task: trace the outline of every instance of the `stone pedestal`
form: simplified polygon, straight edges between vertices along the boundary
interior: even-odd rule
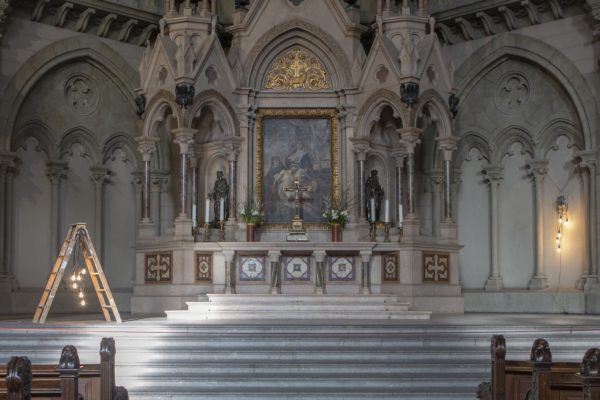
[[[543,290],[549,288],[548,278],[545,276],[534,276],[530,281],[528,287],[531,290]]]
[[[403,237],[408,238],[416,237],[420,236],[420,222],[416,217],[412,216],[407,216],[403,222]]]
[[[156,229],[154,223],[150,222],[142,222],[138,224],[138,237],[143,240],[146,239],[151,239],[155,237],[156,235]]]
[[[191,219],[186,217],[178,217],[175,221],[174,225],[175,229],[175,239],[181,241],[193,241],[192,230],[192,226],[193,224]]]
[[[486,291],[498,291],[503,289],[503,280],[502,278],[498,276],[499,277],[491,277],[486,281],[485,288]]]
[[[440,236],[444,239],[452,241],[456,241],[457,239],[457,225],[453,222],[452,222],[445,221],[440,224]]]

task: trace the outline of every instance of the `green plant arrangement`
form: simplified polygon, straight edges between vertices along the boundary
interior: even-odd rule
[[[259,225],[263,223],[264,219],[264,208],[262,202],[253,196],[248,194],[245,201],[242,203],[239,214],[241,221],[247,224]]]

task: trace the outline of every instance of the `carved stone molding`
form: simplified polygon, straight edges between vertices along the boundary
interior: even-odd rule
[[[495,95],[495,103],[498,110],[505,114],[513,114],[523,107],[528,101],[530,93],[530,84],[527,78],[519,72],[513,71],[506,74],[499,80]]]
[[[450,258],[448,253],[423,253],[423,282],[434,283],[449,283],[450,279]]]
[[[89,115],[95,112],[100,101],[100,95],[98,87],[88,75],[79,73],[69,77],[65,83],[64,92],[65,100],[73,110],[81,115]]]
[[[463,41],[475,40],[483,37],[490,36],[564,18],[568,16],[583,14],[585,12],[583,0],[564,1],[556,0],[507,0],[502,2],[475,2],[434,14],[435,22],[435,30],[441,42],[446,45],[451,45]],[[585,0],[596,22],[600,22],[600,0]],[[596,36],[596,27],[600,28],[600,23],[595,23],[594,33]]]
[[[297,90],[301,89],[318,90],[329,89],[331,86],[329,82],[328,74],[318,59],[299,48],[295,48],[274,61],[267,73],[267,80],[264,88],[284,91]]]
[[[122,5],[108,2],[94,2],[93,6],[89,0],[52,1],[48,0],[37,0],[32,8],[30,2],[22,1],[13,2],[13,7],[22,9],[27,12],[31,12],[31,20],[79,32],[93,34],[127,43],[143,46],[158,32],[159,15]],[[0,0],[0,32],[3,24],[3,17],[7,12],[9,0]]]
[[[172,252],[164,252],[162,253],[149,253],[145,254],[144,273],[145,271],[145,283],[170,283],[172,280],[172,261],[173,257]]]

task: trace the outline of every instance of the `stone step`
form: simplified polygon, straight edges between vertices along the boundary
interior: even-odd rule
[[[409,311],[409,303],[399,301],[398,296],[390,295],[290,295],[238,294],[233,295],[215,294],[208,294],[202,297],[200,302],[187,302],[188,310],[180,310],[166,311],[167,318],[171,320],[193,321],[212,320],[282,320],[291,319],[298,320],[317,319],[338,320],[343,319],[370,320],[411,319],[417,320],[430,318],[431,313],[426,311]]]

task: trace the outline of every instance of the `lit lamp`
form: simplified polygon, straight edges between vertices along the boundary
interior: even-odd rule
[[[562,239],[564,231],[564,226],[569,223],[567,211],[568,211],[568,204],[565,197],[561,195],[557,198],[556,203],[556,208],[558,216],[557,232],[556,239],[557,252],[561,252],[561,247]]]

